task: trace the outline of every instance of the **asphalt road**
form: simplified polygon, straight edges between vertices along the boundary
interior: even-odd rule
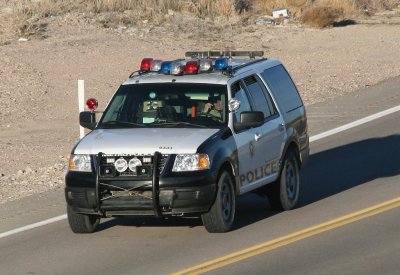
[[[302,182],[300,204],[299,208],[286,212],[273,212],[264,198],[251,194],[240,198],[238,202],[236,227],[232,232],[221,234],[208,234],[198,219],[115,219],[103,220],[97,233],[86,235],[73,234],[64,220],[9,236],[0,238],[0,274],[166,274],[183,270],[237,251],[285,236],[395,198],[400,198],[400,111],[334,135],[316,141],[311,144],[312,152],[309,162],[302,172]],[[214,274],[377,274],[397,274],[400,267],[400,207],[393,208],[292,242],[256,255],[224,265],[208,272]],[[400,77],[366,89],[347,97],[338,98],[307,108],[311,136],[400,104]],[[2,205],[0,209],[0,233],[65,213],[65,205],[61,189]]]

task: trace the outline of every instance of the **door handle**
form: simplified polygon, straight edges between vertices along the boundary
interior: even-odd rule
[[[281,132],[284,131],[285,128],[283,124],[280,123],[278,126],[278,130]]]
[[[261,139],[262,135],[259,133],[255,133],[255,141],[257,141]]]

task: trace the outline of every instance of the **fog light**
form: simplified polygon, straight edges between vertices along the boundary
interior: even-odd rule
[[[121,173],[127,170],[128,166],[128,165],[127,161],[123,158],[120,158],[116,160],[114,164],[115,167],[118,172]]]

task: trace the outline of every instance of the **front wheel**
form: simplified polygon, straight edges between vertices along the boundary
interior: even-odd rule
[[[296,157],[293,151],[289,151],[286,155],[283,162],[283,166],[279,177],[277,181],[272,184],[269,188],[267,194],[271,207],[275,210],[290,210],[294,208],[297,204],[299,196],[300,182],[299,169],[299,165]]]
[[[100,220],[99,216],[93,215],[80,214],[75,212],[72,208],[71,206],[67,205],[67,212],[68,220],[71,230],[75,233],[90,233],[94,232],[96,228],[100,221]]]
[[[205,227],[208,232],[213,233],[221,233],[229,231],[233,225],[235,216],[236,200],[233,184],[233,181],[231,176],[227,171],[223,171],[219,178],[217,183],[218,187],[217,195],[214,203],[209,212],[202,214],[202,220]]]

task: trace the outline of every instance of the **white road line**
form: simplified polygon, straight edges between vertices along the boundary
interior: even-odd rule
[[[0,239],[11,235],[19,233],[25,231],[30,230],[35,228],[53,223],[58,221],[63,220],[67,218],[67,214],[63,214],[63,215],[58,216],[35,223],[21,227],[2,233],[0,233]]]
[[[316,141],[335,134],[352,128],[366,123],[393,113],[400,111],[400,105],[397,106],[366,117],[344,125],[310,137],[310,142]],[[39,222],[28,225],[11,230],[6,232],[0,233],[0,239],[8,236],[32,229],[50,224],[59,221],[66,219],[68,215],[65,214],[58,216]]]
[[[382,117],[396,112],[400,110],[400,105],[397,106],[386,110],[385,110],[369,116],[344,125],[322,133],[310,137],[310,142],[316,141],[323,138],[327,137],[346,130],[366,123]]]

